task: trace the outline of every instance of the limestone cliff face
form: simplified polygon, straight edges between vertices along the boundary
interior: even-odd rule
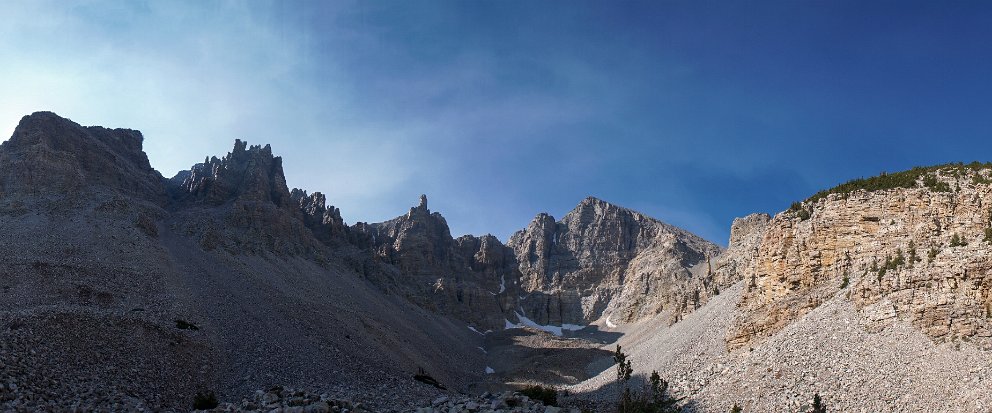
[[[860,190],[845,194],[832,194],[816,201],[803,204],[801,210],[780,212],[762,229],[754,257],[741,260],[749,285],[740,302],[743,314],[728,337],[728,347],[737,348],[775,332],[836,294],[844,294],[881,327],[896,318],[908,320],[936,341],[972,340],[988,347],[992,336],[992,277],[990,214],[992,207],[992,187],[988,184],[991,170],[951,167],[938,169],[922,179],[918,186],[870,192]],[[923,185],[923,179],[946,183],[943,191]]]
[[[735,219],[731,226],[731,232],[728,247],[722,254],[715,259],[712,266],[714,282],[720,285],[730,285],[737,281],[751,277],[756,271],[756,266],[759,248],[771,218],[768,214],[760,213],[755,213],[742,218]]]
[[[699,301],[698,291],[685,288],[694,277],[691,267],[707,264],[707,258],[719,255],[719,247],[685,231],[630,210],[591,197],[584,200],[558,223],[548,214],[539,214],[525,229],[514,234],[507,243],[514,251],[520,268],[522,288],[529,294],[520,303],[528,317],[542,324],[586,324],[607,316],[614,322],[633,320],[670,309],[678,313],[688,301]]]
[[[370,251],[383,262],[392,266],[394,271],[390,278],[379,282],[389,282],[388,288],[398,290],[413,302],[439,313],[451,315],[486,329],[503,328],[506,313],[516,308],[519,275],[511,250],[490,235],[478,237],[466,235],[454,240],[443,216],[428,209],[426,196],[422,196],[419,205],[411,208],[407,214],[382,223],[358,223],[349,229],[352,242]]]

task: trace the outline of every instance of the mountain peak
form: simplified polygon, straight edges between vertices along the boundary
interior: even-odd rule
[[[609,203],[601,199],[594,196],[587,196],[587,197],[583,199],[580,203],[580,204],[591,205],[609,205]]]
[[[602,199],[592,196],[588,196],[583,199],[573,208],[572,212],[580,211],[588,209],[608,209],[612,208],[625,210],[627,209],[614,204],[612,204]]]
[[[421,194],[419,200],[419,204],[415,207],[411,207],[407,217],[412,217],[416,214],[430,215],[430,210],[428,209],[427,198],[426,194]]]
[[[273,156],[270,144],[248,146],[247,142],[236,138],[233,150],[220,159],[213,157],[205,159],[203,163],[193,165],[190,170],[178,173],[172,181],[179,184],[179,191],[193,197],[210,203],[221,204],[235,198],[258,201],[270,201],[278,206],[285,206],[292,199],[284,175],[281,157]]]
[[[51,111],[38,111],[22,117],[16,129],[28,128],[38,124],[66,124],[81,128],[82,126],[75,122],[67,118],[62,117]]]
[[[52,112],[43,111],[22,117],[11,138],[0,146],[0,187],[5,192],[38,192],[53,191],[62,194],[87,188],[99,187],[158,201],[163,199],[164,193],[159,174],[151,168],[148,158],[142,149],[143,136],[139,131],[128,129],[109,129],[97,126],[85,127]]]
[[[596,216],[602,216],[606,215],[615,216],[629,216],[634,219],[641,220],[659,221],[638,212],[603,200],[592,196],[587,196],[561,219],[567,221],[574,219],[586,220]]]
[[[100,135],[106,143],[117,145],[128,151],[142,151],[143,136],[140,131],[120,128],[112,129],[96,126],[85,127],[69,119],[48,111],[39,111],[22,117],[10,139],[12,145],[37,143],[40,139],[50,146],[60,140],[85,139],[92,134]],[[89,139],[90,142],[76,142],[82,144],[92,144],[93,139]],[[59,149],[57,146],[51,149]]]
[[[37,127],[38,125],[45,124],[53,125],[58,124],[66,124],[77,127],[82,128],[82,126],[66,118],[61,117],[53,112],[47,111],[39,111],[31,114],[23,116],[19,122],[12,137],[21,136],[25,135],[24,131]]]

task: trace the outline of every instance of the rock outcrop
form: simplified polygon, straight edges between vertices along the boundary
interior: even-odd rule
[[[288,206],[291,199],[283,171],[281,157],[273,156],[270,145],[261,146],[257,145],[248,147],[248,143],[237,139],[232,151],[222,158],[212,157],[205,159],[203,163],[196,164],[188,171],[179,172],[170,182],[179,184],[175,194],[181,200],[205,203],[211,205],[220,205],[233,200],[270,202],[278,207]]]
[[[220,247],[233,254],[250,254],[273,253],[283,255],[303,255],[323,258],[327,254],[305,222],[311,223],[319,235],[331,230],[323,224],[323,212],[319,218],[304,213],[316,213],[323,207],[323,197],[316,194],[304,200],[305,193],[299,193],[295,201],[287,186],[280,157],[273,156],[270,146],[250,146],[244,141],[236,140],[232,151],[221,158],[211,157],[185,171],[179,173],[169,181],[174,204],[173,209],[177,218],[171,225],[179,225],[187,236],[198,238],[201,246],[209,251]],[[333,226],[333,209],[328,225]]]
[[[326,244],[336,244],[342,239],[346,239],[348,235],[348,227],[344,222],[339,209],[331,205],[327,205],[325,195],[317,191],[308,195],[306,190],[294,188],[291,192],[291,199],[298,206],[302,214],[304,224],[311,230],[316,238]]]
[[[730,237],[727,249],[715,259],[712,266],[714,282],[719,285],[731,285],[739,280],[752,278],[756,271],[756,263],[759,248],[771,218],[767,213],[755,213],[742,218],[735,219],[732,224]]]
[[[505,312],[516,308],[518,271],[511,250],[490,235],[476,237],[468,235],[453,239],[446,221],[441,214],[428,209],[426,196],[421,196],[419,205],[410,209],[407,214],[382,223],[358,223],[350,228],[351,238],[356,245],[372,252],[378,259],[392,267],[393,274],[382,282],[390,284],[384,287],[397,289],[410,300],[433,311],[454,316],[480,328],[491,329],[502,328],[505,323]]]
[[[101,127],[84,127],[68,119],[62,118],[50,112],[37,112],[22,118],[10,139],[0,144],[0,196],[6,197],[12,194],[68,196],[76,197],[99,190],[105,196],[115,193],[135,197],[159,204],[165,202],[165,189],[161,175],[152,168],[142,148],[143,136],[139,131],[127,129],[109,129]]]
[[[507,245],[515,252],[522,276],[521,286],[528,295],[520,302],[526,315],[541,324],[586,324],[607,316],[612,322],[631,321],[666,310],[679,313],[700,302],[699,290],[685,288],[695,276],[690,269],[703,264],[720,253],[719,247],[685,231],[636,212],[591,197],[584,200],[558,223],[549,214],[539,214],[525,229],[512,235]]]
[[[859,190],[830,194],[776,215],[763,232],[752,264],[747,267],[753,278],[741,299],[743,314],[729,334],[728,347],[735,348],[750,344],[772,334],[837,294],[846,294],[855,305],[883,327],[898,318],[907,320],[936,341],[969,340],[986,347],[992,345],[992,265],[989,255],[992,232],[990,220],[992,209],[992,188],[989,184],[992,169],[967,166],[947,166],[934,169],[918,178],[917,185],[875,191]]]

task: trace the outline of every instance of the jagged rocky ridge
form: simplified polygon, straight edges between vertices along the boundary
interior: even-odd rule
[[[403,216],[381,223],[359,223],[350,228],[351,240],[394,268],[398,275],[389,279],[392,286],[408,284],[404,292],[410,299],[427,308],[454,316],[488,329],[503,328],[505,324],[543,326],[547,331],[558,332],[611,318],[610,323],[632,321],[667,310],[673,319],[700,306],[711,293],[737,280],[730,278],[714,283],[708,261],[720,253],[719,247],[687,232],[630,210],[591,197],[584,200],[558,223],[549,214],[541,214],[525,229],[514,234],[506,246],[491,235],[476,237],[468,235],[453,239],[442,215],[428,210],[426,197],[422,197],[420,204]]]
[[[430,310],[455,316],[481,329],[493,329],[505,327],[505,313],[517,307],[517,281],[519,277],[512,251],[491,234],[480,237],[465,235],[454,240],[444,218],[438,213],[429,211],[426,196],[421,196],[419,205],[411,208],[407,214],[382,223],[357,223],[349,229],[354,244],[370,253],[388,267],[379,270],[392,274],[386,280],[391,288],[397,289],[410,300]]]
[[[521,303],[527,315],[543,324],[567,324],[584,325],[600,319],[611,319],[611,323],[632,321],[667,310],[675,316],[700,305],[708,291],[714,288],[705,269],[709,260],[720,253],[719,247],[692,234],[636,212],[591,197],[584,200],[557,223],[549,214],[539,214],[525,229],[512,235],[508,244],[514,250],[522,275],[521,286],[528,295]]]
[[[173,220],[172,225],[181,226],[185,234],[199,240],[201,246],[207,250],[222,248],[231,253],[240,254],[258,254],[264,252],[285,255],[324,256],[322,245],[306,225],[303,205],[294,199],[287,186],[280,157],[273,156],[270,146],[248,146],[246,142],[236,140],[232,152],[219,159],[213,156],[185,171],[181,171],[167,182],[173,210],[178,219]]]

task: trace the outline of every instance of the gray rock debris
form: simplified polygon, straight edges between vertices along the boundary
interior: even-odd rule
[[[513,412],[554,413],[580,413],[578,408],[566,409],[553,406],[546,406],[539,401],[533,400],[522,394],[507,391],[500,394],[485,393],[477,397],[464,397],[453,398],[446,396],[439,397],[432,402],[430,406],[421,407],[415,410],[416,413],[507,413]]]

